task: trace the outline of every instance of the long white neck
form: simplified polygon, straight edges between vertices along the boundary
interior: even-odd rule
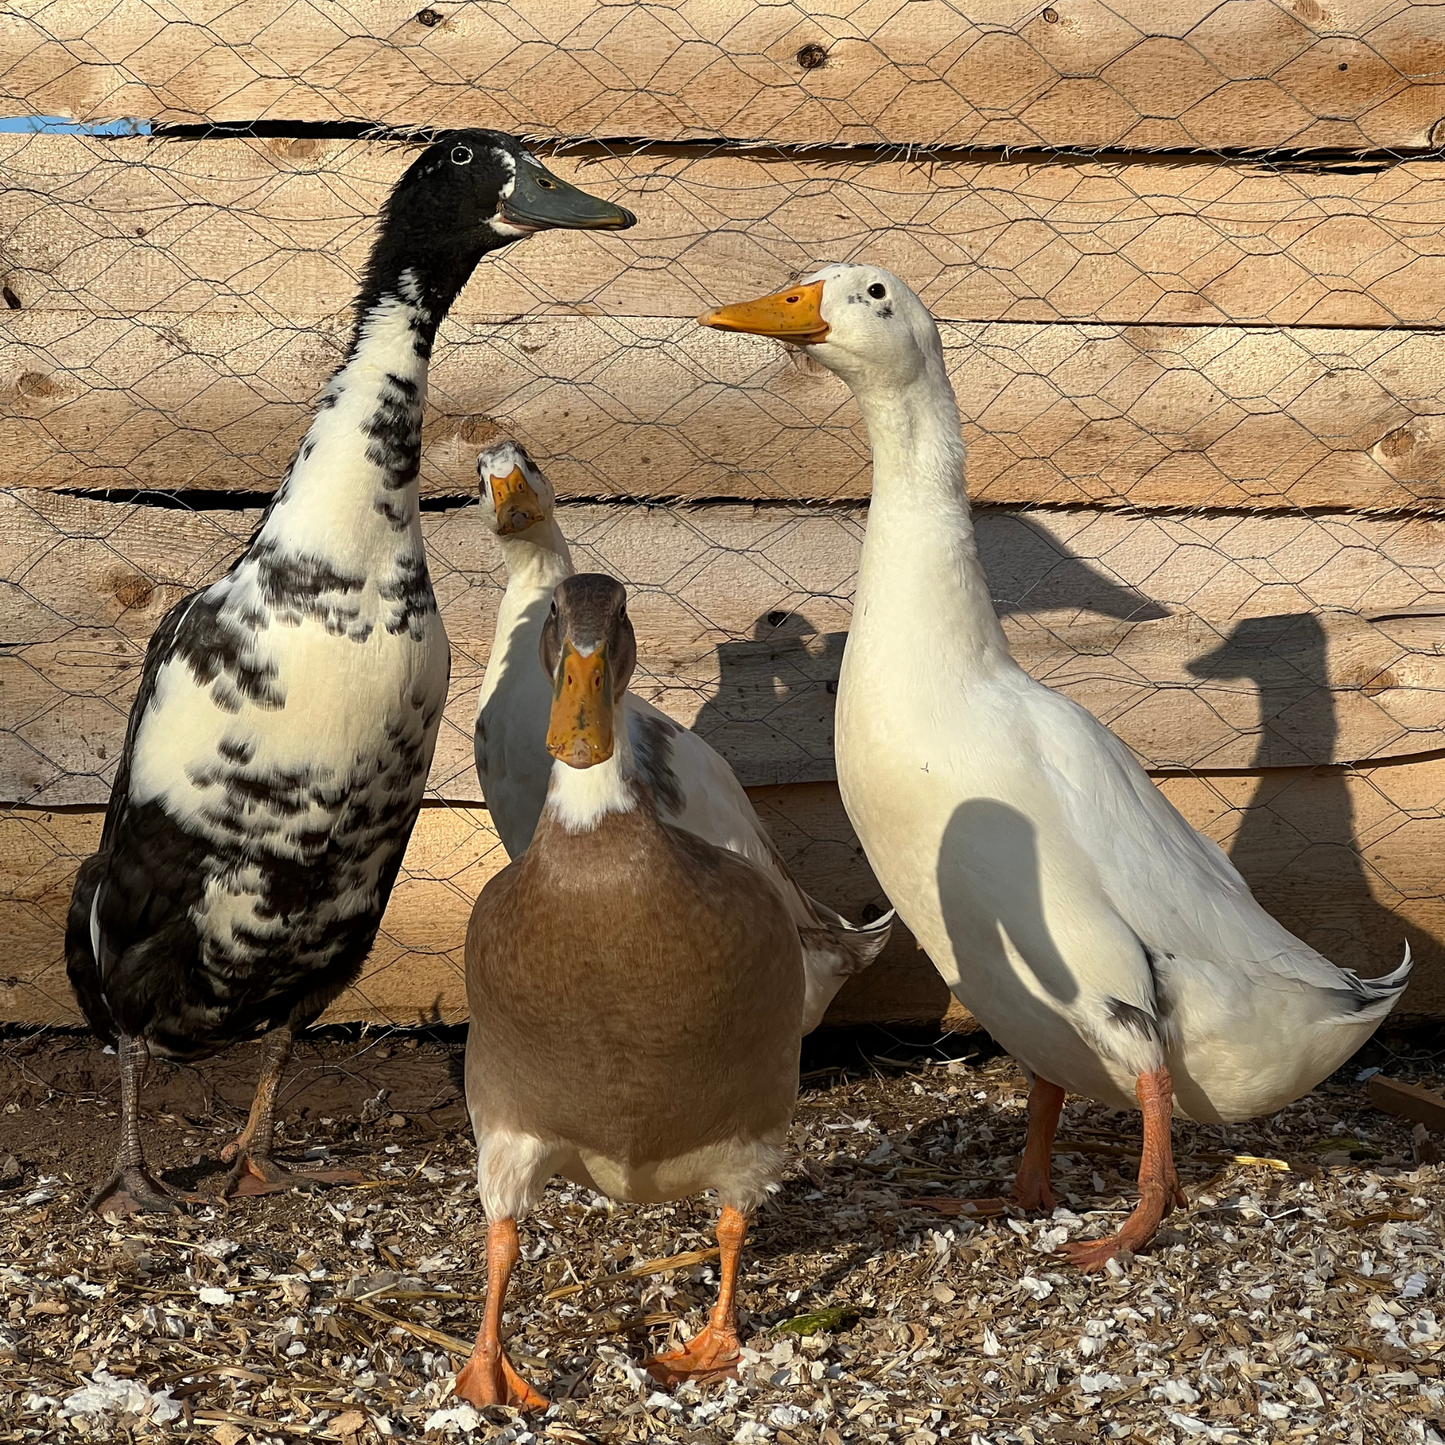
[[[965,482],[965,456],[956,401],[939,355],[916,379],[903,387],[856,382],[855,393],[868,430],[874,463],[872,495],[849,639],[883,633],[895,648],[936,651],[939,639],[945,639],[950,660],[965,667],[1009,658],[1007,646],[978,556]]]
[[[606,814],[631,811],[638,803],[633,784],[637,770],[620,697],[614,710],[613,727],[614,749],[610,758],[589,768],[576,769],[560,761],[554,762],[544,811],[555,819],[570,833],[592,831]]]
[[[545,592],[548,596],[561,581],[573,575],[574,569],[570,551],[554,516],[550,516],[520,533],[504,535],[498,538],[507,572],[507,589],[509,598],[514,592],[519,599],[532,592]]]
[[[362,318],[346,361],[325,387],[316,416],[252,546],[252,552],[326,561],[340,575],[364,575],[380,556],[412,553],[424,569],[418,502],[422,418],[430,354],[437,320],[419,300],[388,293],[371,304]],[[415,290],[404,276],[402,290]]]

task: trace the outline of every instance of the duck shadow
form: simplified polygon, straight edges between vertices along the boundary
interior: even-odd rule
[[[1345,767],[1334,763],[1340,727],[1329,677],[1326,634],[1319,618],[1311,613],[1241,619],[1217,647],[1186,664],[1189,674],[1213,685],[1240,683],[1252,689],[1258,701],[1258,734],[1251,770],[1260,774],[1229,849],[1230,858],[1260,902],[1281,923],[1336,964],[1372,976],[1397,966],[1407,937],[1415,954],[1439,955],[1439,941],[1378,902],[1358,839],[1358,822]]]

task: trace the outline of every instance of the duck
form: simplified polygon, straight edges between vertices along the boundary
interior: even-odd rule
[[[545,737],[554,768],[541,815],[526,850],[485,884],[473,910],[464,947],[469,1023],[465,1062],[465,1096],[478,1147],[478,1188],[488,1224],[486,1306],[473,1351],[454,1383],[455,1394],[473,1404],[545,1410],[547,1400],[514,1369],[500,1334],[506,1295],[520,1249],[518,1227],[555,1174],[620,1201],[663,1202],[710,1190],[718,1196],[719,1293],[704,1328],[679,1349],[647,1360],[646,1370],[659,1385],[734,1375],[739,1358],[737,1279],[749,1218],[780,1177],[797,1090],[804,993],[803,956],[796,925],[771,876],[743,856],[666,821],[634,748],[624,703],[638,650],[623,584],[605,574],[577,574],[557,583],[542,626],[538,655],[552,698]]]
[[[636,223],[631,212],[578,190],[547,170],[514,136],[476,129],[453,132],[422,150],[389,193],[362,280],[349,348],[256,532],[226,574],[169,609],[149,641],[98,849],[77,871],[65,939],[68,977],[91,1028],[119,1054],[121,1119],[115,1167],[90,1200],[100,1213],[174,1212],[188,1203],[149,1171],[139,1127],[138,1100],[149,1058],[197,1061],[244,1039],[268,1035],[250,1117],[222,1156],[232,1164],[225,1192],[258,1193],[333,1180],[290,1172],[273,1157],[275,1097],[297,1034],[356,978],[372,945],[419,810],[448,688],[450,652],[428,573],[418,502],[423,404],[437,327],[483,257],[546,228],[619,229]]]
[[[874,265],[827,264],[776,294],[705,312],[702,325],[783,340],[838,376],[852,390],[866,425],[873,458],[872,494],[837,696],[836,759],[843,804],[880,884],[953,993],[1031,1077],[1028,1131],[1012,1197],[1026,1209],[1053,1209],[1050,1154],[1066,1092],[1141,1111],[1143,1134],[1138,1203],[1115,1235],[1067,1247],[1079,1267],[1100,1270],[1123,1249],[1140,1250],[1173,1207],[1185,1204],[1170,1146],[1173,1114],[1220,1125],[1271,1113],[1300,1097],[1352,1056],[1397,1003],[1410,975],[1410,952],[1391,974],[1367,979],[1339,968],[1289,932],[1260,906],[1221,848],[1194,830],[1155,786],[1128,748],[1082,706],[1030,677],[1011,656],[978,559],[957,406],[934,317],[900,278]]]
[[[533,664],[556,585],[574,572],[570,551],[557,521],[555,493],[545,474],[520,443],[507,438],[479,452],[477,463],[483,517],[497,538],[508,576],[479,697],[473,736],[477,775],[492,820],[510,859],[520,858],[530,841],[545,803],[553,762],[545,746],[552,687]],[[893,920],[892,912],[860,927],[809,895],[796,883],[730,765],[704,739],[630,691],[622,704],[633,756],[664,821],[745,857],[770,876],[782,894],[802,938],[807,978],[805,1033],[816,1028],[845,980],[871,966],[888,942]]]

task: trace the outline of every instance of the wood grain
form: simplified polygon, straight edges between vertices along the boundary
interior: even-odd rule
[[[1262,509],[1325,508],[1438,511],[1445,502],[1445,425],[1438,380],[1445,371],[1445,332],[997,323],[944,323],[945,356],[966,422],[970,492],[979,503]],[[843,384],[806,357],[760,338],[717,333],[673,318],[601,317],[445,325],[434,365],[424,437],[423,484],[427,496],[473,495],[477,446],[510,433],[534,450],[563,496],[837,501],[867,497],[872,469],[862,422]],[[341,323],[283,327],[261,317],[207,313],[129,319],[60,311],[0,311],[0,481],[14,488],[272,490],[284,473],[323,380],[338,363],[350,331]]]
[[[362,120],[399,125],[484,125],[531,133],[680,140],[717,138],[793,143],[1170,148],[1426,148],[1442,110],[1438,29],[1431,6],[1346,0],[1329,8],[1268,0],[1226,6],[1087,0],[1057,8],[1010,0],[983,13],[946,0],[887,0],[825,15],[800,0],[766,5],[750,0],[701,0],[688,6],[525,1],[456,7],[431,26],[377,0],[323,7],[286,0],[249,0],[245,6],[190,5],[183,17],[147,0],[57,0],[8,14],[0,28],[0,75],[13,107],[34,113],[164,120]]]
[[[1432,1132],[1445,1131],[1445,1098],[1437,1092],[1418,1085],[1389,1078],[1382,1074],[1375,1074],[1367,1082],[1367,1094],[1374,1106],[1387,1113],[1423,1124]]]
[[[1224,844],[1260,899],[1283,923],[1341,965],[1374,975],[1396,965],[1407,937],[1416,958],[1415,975],[1397,1016],[1406,1020],[1445,1016],[1445,758],[1329,769],[1277,769],[1255,774],[1159,778],[1159,785],[1192,824]],[[424,808],[372,959],[358,985],[335,1004],[326,1020],[407,1023],[465,1018],[459,954],[473,896],[503,859],[483,810],[437,805]],[[0,1022],[71,1024],[79,1022],[63,973],[63,927],[75,868],[99,841],[101,810],[57,812],[12,807],[0,812],[0,924],[9,943],[0,989]],[[753,791],[754,800],[803,886],[855,918],[879,896],[843,814],[835,785],[820,783]],[[882,961],[841,993],[828,1017],[832,1023],[923,1022],[970,1026],[904,928],[898,927]]]
[[[647,152],[550,159],[560,175],[635,209],[640,225],[618,235],[551,234],[499,252],[460,297],[453,315],[467,321],[574,312],[689,318],[715,303],[782,287],[794,273],[826,260],[873,262],[897,271],[943,320],[1374,326],[1440,324],[1445,318],[1445,164],[1435,161],[1299,170],[1254,160],[947,159],[909,162],[852,154],[802,158],[770,152]],[[112,316],[220,311],[263,317],[278,327],[338,317],[351,306],[382,200],[416,151],[396,144],[314,139],[172,141],[0,135],[0,235],[4,235],[4,282],[25,309],[67,309]]]
[[[1030,673],[1067,693],[1108,723],[1151,767],[1211,770],[1323,764],[1421,753],[1443,745],[1445,522],[1336,516],[1145,518],[1090,510],[1021,514],[987,508],[978,517],[979,548],[1015,654]],[[627,581],[641,646],[636,691],[709,738],[749,785],[832,779],[833,704],[865,518],[861,510],[566,503],[559,514],[579,568],[609,572]],[[20,490],[0,496],[0,799],[53,806],[98,804],[107,798],[147,639],[170,605],[224,571],[257,524],[256,509],[185,511]],[[472,761],[471,727],[505,574],[477,505],[423,515],[431,572],[453,648],[452,690],[431,779],[434,797],[457,803],[480,802]]]

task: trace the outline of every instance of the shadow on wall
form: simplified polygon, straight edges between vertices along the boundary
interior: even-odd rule
[[[1263,906],[1284,925],[1337,964],[1372,976],[1397,966],[1407,937],[1422,972],[1434,973],[1445,960],[1438,940],[1377,902],[1374,889],[1389,890],[1389,880],[1371,876],[1356,841],[1357,821],[1344,767],[1321,765],[1335,756],[1337,725],[1328,679],[1325,633],[1317,617],[1308,614],[1252,618],[1239,622],[1220,646],[1187,664],[1192,676],[1215,682],[1237,681],[1249,685],[1258,698],[1260,733],[1252,768],[1262,773],[1243,809],[1243,822],[1229,849],[1231,858]]]
[[[718,649],[720,678],[716,694],[701,708],[693,728],[723,755],[748,786],[833,779],[833,726],[836,692],[846,632],[819,633],[802,613],[775,610],[755,619],[750,639],[724,643]],[[1075,554],[1042,527],[1018,515],[991,516],[981,512],[976,537],[998,615],[1085,612],[1127,621],[1153,620],[1169,616],[1168,610]],[[772,732],[766,758],[759,755],[756,744],[761,727]]]

